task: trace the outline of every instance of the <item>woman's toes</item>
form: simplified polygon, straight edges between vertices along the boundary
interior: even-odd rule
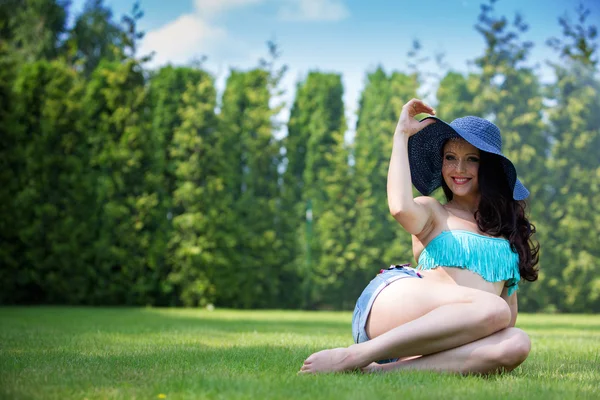
[[[302,374],[311,373],[310,366],[309,366],[305,364],[301,368],[299,372],[298,370],[298,374]]]
[[[351,370],[357,367],[353,362],[351,354],[347,348],[339,348],[335,349],[325,350],[313,354],[305,361],[302,369],[300,370],[309,373],[338,372],[347,370]]]

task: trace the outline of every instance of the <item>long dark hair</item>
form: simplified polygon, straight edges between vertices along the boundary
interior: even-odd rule
[[[538,270],[536,266],[539,261],[539,243],[533,241],[532,236],[536,231],[535,226],[527,219],[525,211],[527,202],[514,200],[500,157],[480,150],[480,164],[478,172],[478,178],[480,194],[480,201],[475,217],[479,230],[494,237],[503,237],[509,240],[511,247],[519,256],[519,271],[522,278],[528,281],[535,281],[538,277]],[[442,187],[446,198],[448,202],[452,200],[453,194],[442,178]]]

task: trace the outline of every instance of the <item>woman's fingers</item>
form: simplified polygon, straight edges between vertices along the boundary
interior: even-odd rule
[[[428,120],[423,123],[421,123],[414,118],[417,114],[425,113],[435,115],[435,110],[420,99],[413,98],[403,106],[402,110],[396,131],[398,133],[406,134],[410,136],[436,121]]]
[[[435,110],[431,107],[423,102],[423,101],[419,99],[413,98],[407,103],[408,109],[409,114],[413,114],[412,116],[422,113],[424,113],[435,114]]]

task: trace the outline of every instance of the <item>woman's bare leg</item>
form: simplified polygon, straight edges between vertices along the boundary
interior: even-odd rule
[[[531,343],[527,334],[518,328],[506,328],[487,337],[452,349],[429,355],[408,360],[385,364],[374,363],[362,369],[366,372],[384,372],[409,369],[418,370],[425,370],[458,373],[462,374],[473,373],[486,374],[512,370],[522,363],[527,357],[531,347]]]
[[[418,355],[426,355],[454,348],[490,335],[507,327],[510,321],[511,314],[508,305],[498,296],[482,291],[450,284],[426,281],[425,279],[405,278],[394,282],[382,291],[374,302],[368,326],[371,335],[380,330],[377,325],[393,318],[396,327],[365,342],[345,348],[326,350],[311,355],[304,363],[300,372],[306,373],[342,371],[366,366],[377,360]]]

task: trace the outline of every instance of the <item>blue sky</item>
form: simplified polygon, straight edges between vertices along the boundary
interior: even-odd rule
[[[177,0],[140,0],[145,14],[139,28],[147,33],[141,45],[141,54],[157,51],[151,67],[158,67],[167,63],[181,64],[204,55],[208,57],[205,67],[215,75],[218,87],[221,91],[230,68],[249,68],[257,65],[258,60],[267,54],[265,42],[274,38],[282,50],[281,62],[287,64],[290,69],[283,82],[289,103],[293,98],[295,83],[312,70],[342,73],[348,120],[352,124],[366,73],[380,64],[387,70],[407,70],[406,55],[415,39],[419,40],[423,47],[423,55],[428,56],[444,51],[446,63],[454,70],[467,71],[469,61],[482,54],[484,47],[483,38],[474,28],[482,1],[466,0],[432,0],[425,2],[409,0]],[[575,7],[581,1],[555,0],[499,0],[495,6],[496,14],[512,18],[518,10],[523,16],[531,29],[522,37],[535,43],[529,63],[540,65],[539,74],[545,82],[553,79],[550,71],[544,64],[546,59],[557,60],[554,52],[544,44],[548,37],[562,35],[557,19],[567,11],[573,20]],[[132,10],[133,0],[105,0],[117,17]],[[600,0],[583,0],[583,4],[592,9],[592,13],[587,22],[600,21]],[[71,14],[81,11],[85,0],[73,0]],[[429,72],[441,72],[431,63],[423,66]]]

